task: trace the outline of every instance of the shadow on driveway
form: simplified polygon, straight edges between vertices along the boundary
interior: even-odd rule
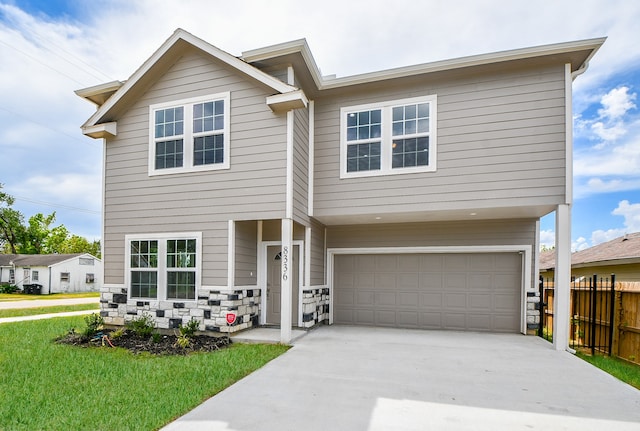
[[[640,430],[640,392],[568,353],[555,351],[549,343],[537,337],[512,334],[485,334],[456,332],[404,330],[339,326],[324,326],[313,331],[295,343],[291,350],[167,426],[164,430],[306,430],[566,430]]]

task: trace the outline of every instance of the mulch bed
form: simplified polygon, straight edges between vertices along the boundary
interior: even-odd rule
[[[190,346],[182,348],[177,342],[178,337],[174,335],[162,335],[154,337],[145,338],[141,338],[131,331],[126,330],[120,335],[116,337],[112,337],[113,330],[105,330],[92,337],[87,337],[79,333],[72,332],[56,339],[57,343],[72,345],[83,347],[105,347],[107,348],[118,347],[126,349],[136,354],[144,353],[144,352],[155,355],[185,355],[195,352],[213,352],[227,347],[230,343],[225,336],[217,337],[202,335],[196,335],[190,338]]]

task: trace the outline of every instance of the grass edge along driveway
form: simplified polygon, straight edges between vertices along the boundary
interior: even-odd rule
[[[160,428],[288,350],[288,346],[260,344],[236,344],[227,349],[212,353],[198,353],[187,356],[165,356],[135,355],[122,349],[102,348],[82,348],[54,343],[53,339],[74,327],[81,331],[84,327],[83,316],[4,324],[0,326],[0,429],[23,430],[45,429],[50,430],[90,429],[151,430]]]

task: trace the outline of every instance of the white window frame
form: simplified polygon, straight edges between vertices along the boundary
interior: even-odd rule
[[[60,282],[70,282],[70,272],[61,272],[60,275]]]
[[[437,95],[428,95],[416,97],[346,107],[340,108],[340,179],[402,174],[429,172],[435,172],[437,168]],[[424,166],[392,168],[392,107],[419,103],[429,103],[429,164]],[[379,170],[347,172],[347,129],[347,115],[351,113],[374,110],[379,108],[382,114],[381,133],[381,164]]]
[[[32,270],[31,275],[31,280],[34,281],[39,281],[39,271],[35,270]]]
[[[230,92],[226,92],[149,105],[149,146],[148,175],[152,176],[226,169],[230,169]],[[200,165],[194,165],[193,106],[200,103],[220,101],[224,101],[224,127],[222,131],[223,136],[224,154],[222,163],[216,163]],[[155,164],[156,153],[155,122],[155,112],[159,110],[182,107],[184,114],[183,120],[184,124],[182,135],[176,135],[177,139],[183,138],[183,167],[156,169]],[[207,135],[199,132],[196,136]],[[221,131],[216,131],[217,135]]]
[[[182,232],[180,233],[163,233],[147,234],[125,235],[125,285],[128,289],[128,295],[129,299],[145,301],[197,302],[201,281],[202,255],[202,232]],[[176,268],[167,268],[167,240],[185,240],[188,239],[196,239],[196,267],[188,269],[195,271],[195,292],[194,299],[171,299],[167,298],[167,272]],[[131,285],[131,271],[138,268],[131,268],[131,241],[152,241],[154,240],[158,241],[158,264],[156,269],[157,273],[157,297],[153,298],[132,296],[130,287]]]

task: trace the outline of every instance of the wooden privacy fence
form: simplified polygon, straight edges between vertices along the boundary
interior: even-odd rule
[[[640,282],[616,282],[613,274],[609,277],[581,277],[577,279],[572,278],[570,298],[570,347],[590,349],[592,353],[598,352],[616,356],[640,364]],[[551,341],[552,337],[554,312],[553,308],[554,292],[553,280],[546,280],[540,277],[540,294],[541,302],[540,309],[541,319],[539,335]]]

